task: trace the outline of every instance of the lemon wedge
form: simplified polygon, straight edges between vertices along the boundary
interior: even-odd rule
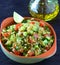
[[[13,18],[16,23],[21,23],[24,19],[24,17],[23,17],[16,12],[14,10],[13,14]]]

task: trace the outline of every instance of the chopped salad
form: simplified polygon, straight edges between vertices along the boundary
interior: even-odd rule
[[[7,50],[17,55],[30,57],[31,56],[37,56],[48,51],[52,46],[54,41],[54,37],[50,29],[46,24],[41,21],[39,22],[35,20],[28,19],[24,19],[21,23],[15,24],[8,26],[2,30],[2,40],[3,44]]]

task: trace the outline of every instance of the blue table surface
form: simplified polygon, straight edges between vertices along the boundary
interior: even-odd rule
[[[1,25],[1,21],[7,17],[8,17],[12,16],[13,12],[14,11],[15,11],[22,15],[23,16],[31,16],[28,11],[28,4],[30,0],[0,0],[0,23]],[[50,58],[43,61],[35,64],[36,65],[60,65],[60,13],[59,13],[55,20],[50,21],[49,23],[52,25],[56,32],[57,36],[57,51],[55,55]],[[5,56],[0,47],[0,65],[24,65],[19,63],[18,63],[11,60]],[[33,65],[32,63],[31,65]],[[60,1],[59,2],[60,4]]]

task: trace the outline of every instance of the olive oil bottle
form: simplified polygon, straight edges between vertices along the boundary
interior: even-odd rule
[[[29,4],[29,11],[32,16],[38,18],[42,19],[46,21],[50,21],[51,20],[57,16],[59,12],[59,5],[57,0],[31,0]]]

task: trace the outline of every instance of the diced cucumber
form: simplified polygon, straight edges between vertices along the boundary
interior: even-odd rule
[[[27,20],[27,22],[31,22],[31,20]]]
[[[29,25],[28,23],[23,23],[23,26],[27,28]]]
[[[44,34],[46,34],[46,31],[41,32]]]
[[[40,40],[40,45],[44,47],[48,44],[48,42],[46,38],[45,40],[41,41],[43,40]]]
[[[42,50],[39,49],[35,50],[35,56],[39,55],[40,53],[41,55],[41,51]]]
[[[44,46],[47,44],[43,43],[41,45],[42,47],[46,47]]]
[[[37,45],[35,45],[34,48],[37,49],[40,47]]]
[[[53,40],[51,38],[50,43],[53,43]]]
[[[5,45],[9,47],[13,46],[12,45],[11,41],[7,41]]]
[[[50,40],[50,37],[47,36],[46,39],[49,40]]]
[[[17,43],[19,43],[23,40],[19,37],[16,38]]]
[[[48,44],[48,40],[46,38],[43,42],[44,44]]]
[[[50,31],[46,31],[46,34],[50,34]]]
[[[8,31],[14,31],[15,25],[11,25],[7,30]]]
[[[32,35],[34,32],[32,30],[28,33]]]
[[[23,35],[26,36],[29,34],[27,32],[23,32]]]
[[[37,26],[33,26],[33,29],[32,30],[36,32],[37,32],[39,28]]]
[[[19,28],[19,31],[23,31],[27,28],[25,26],[21,26],[23,27]]]
[[[10,34],[15,34],[17,32],[14,31]]]
[[[15,34],[12,34],[10,37],[10,41],[11,41],[15,42],[16,38]]]
[[[24,51],[26,52],[28,50],[27,46],[24,46]]]
[[[18,46],[17,45],[15,49],[18,50],[21,48]]]

